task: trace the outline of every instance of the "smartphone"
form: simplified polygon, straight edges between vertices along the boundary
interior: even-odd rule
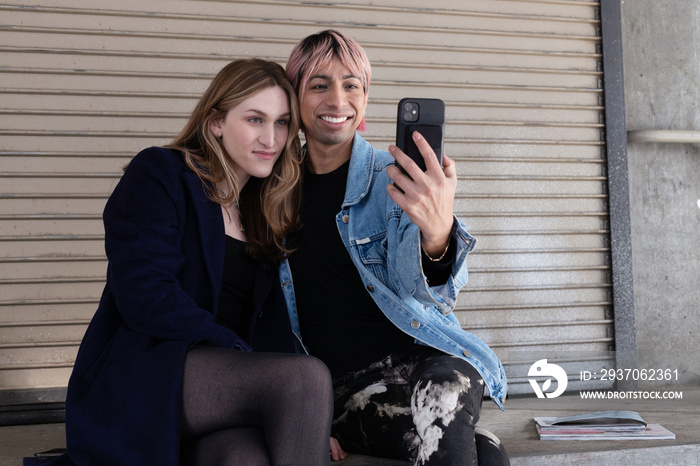
[[[424,172],[426,168],[424,160],[412,138],[412,133],[417,130],[431,146],[441,165],[443,153],[444,139],[445,105],[443,101],[439,99],[417,98],[402,98],[398,105],[396,132],[396,146],[409,156]]]

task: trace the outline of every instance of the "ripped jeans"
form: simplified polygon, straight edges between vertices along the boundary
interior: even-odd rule
[[[509,457],[496,436],[476,426],[480,413],[484,389],[484,383],[478,371],[465,361],[429,347],[415,345],[410,349],[390,356],[361,370],[350,373],[334,381],[334,416],[332,434],[344,449],[368,455],[409,460],[420,466],[509,465]]]

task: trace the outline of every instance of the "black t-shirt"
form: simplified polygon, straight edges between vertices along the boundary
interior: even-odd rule
[[[225,247],[224,266],[218,312],[216,318],[217,323],[230,329],[247,342],[249,342],[249,331],[250,321],[253,310],[253,294],[255,274],[255,263],[245,252],[247,243],[226,235],[225,240]]]
[[[393,353],[407,349],[414,344],[413,338],[407,335],[397,328],[387,319],[366,290],[361,278],[346,249],[339,234],[335,219],[342,206],[349,166],[349,162],[329,174],[317,175],[306,171],[304,178],[302,208],[301,213],[302,229],[290,239],[290,244],[296,249],[291,255],[289,261],[291,266],[302,337],[311,354],[325,362],[334,378],[365,367]],[[451,265],[449,261],[446,265],[434,263],[436,274],[431,272],[431,283],[445,282],[451,271]]]

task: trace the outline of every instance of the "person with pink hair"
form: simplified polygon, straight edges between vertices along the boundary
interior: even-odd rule
[[[461,328],[453,312],[458,292],[467,282],[466,258],[476,241],[452,212],[457,182],[456,163],[446,156],[442,167],[429,145],[417,131],[412,136],[427,164],[425,173],[398,148],[391,146],[388,152],[374,148],[357,133],[363,128],[371,75],[371,64],[360,44],[340,32],[329,29],[302,39],[293,49],[285,70],[297,93],[305,142],[302,179],[301,228],[287,238],[293,253],[280,269],[280,280],[284,290],[292,328],[307,352],[325,362],[333,376],[334,404],[331,450],[333,460],[346,458],[345,450],[378,456],[408,459],[419,465],[509,464],[508,454],[495,436],[477,427],[485,386],[500,409],[506,396],[506,377],[499,359],[484,342]],[[407,171],[405,175],[394,164],[395,160]]]

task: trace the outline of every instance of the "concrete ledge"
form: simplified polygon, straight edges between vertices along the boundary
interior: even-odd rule
[[[566,465],[570,464],[598,466],[676,465],[700,465],[700,388],[673,388],[683,393],[683,400],[655,401],[581,400],[578,394],[565,395],[555,399],[513,398],[506,400],[506,412],[501,412],[491,403],[485,400],[479,424],[499,437],[508,451],[513,466]],[[532,418],[538,416],[557,416],[597,410],[637,410],[647,422],[660,424],[676,434],[676,440],[580,441],[539,441]],[[37,452],[65,446],[65,432],[63,423],[19,426],[0,427],[0,465],[19,465],[23,456],[30,456]],[[342,466],[407,466],[408,462],[375,458],[359,455],[352,455],[346,460],[335,464]]]
[[[695,465],[700,464],[700,445],[683,445],[679,446],[653,447],[633,449],[594,451],[574,453],[561,453],[544,455],[522,456],[511,458],[511,466],[517,466],[567,465],[598,466],[630,466],[653,465]],[[370,457],[359,455],[352,455],[346,460],[335,464],[342,466],[406,466],[412,464],[408,462]]]
[[[681,388],[667,388],[653,387],[650,392],[669,390],[682,393],[683,399],[665,400],[618,399],[614,400],[582,400],[578,391],[553,399],[539,399],[534,397],[514,397],[506,401],[504,413],[485,403],[479,424],[499,437],[508,451],[513,465],[571,464],[604,466],[631,465],[671,465],[700,464],[700,391],[699,387]],[[677,435],[675,440],[579,441],[540,441],[532,419],[537,416],[559,416],[603,410],[636,410],[648,423],[659,423]]]
[[[593,466],[632,466],[655,465],[695,465],[700,464],[700,445],[682,445],[680,446],[634,448],[619,450],[592,451],[575,453],[562,453],[547,455],[538,455],[513,458],[512,466],[572,465]]]

